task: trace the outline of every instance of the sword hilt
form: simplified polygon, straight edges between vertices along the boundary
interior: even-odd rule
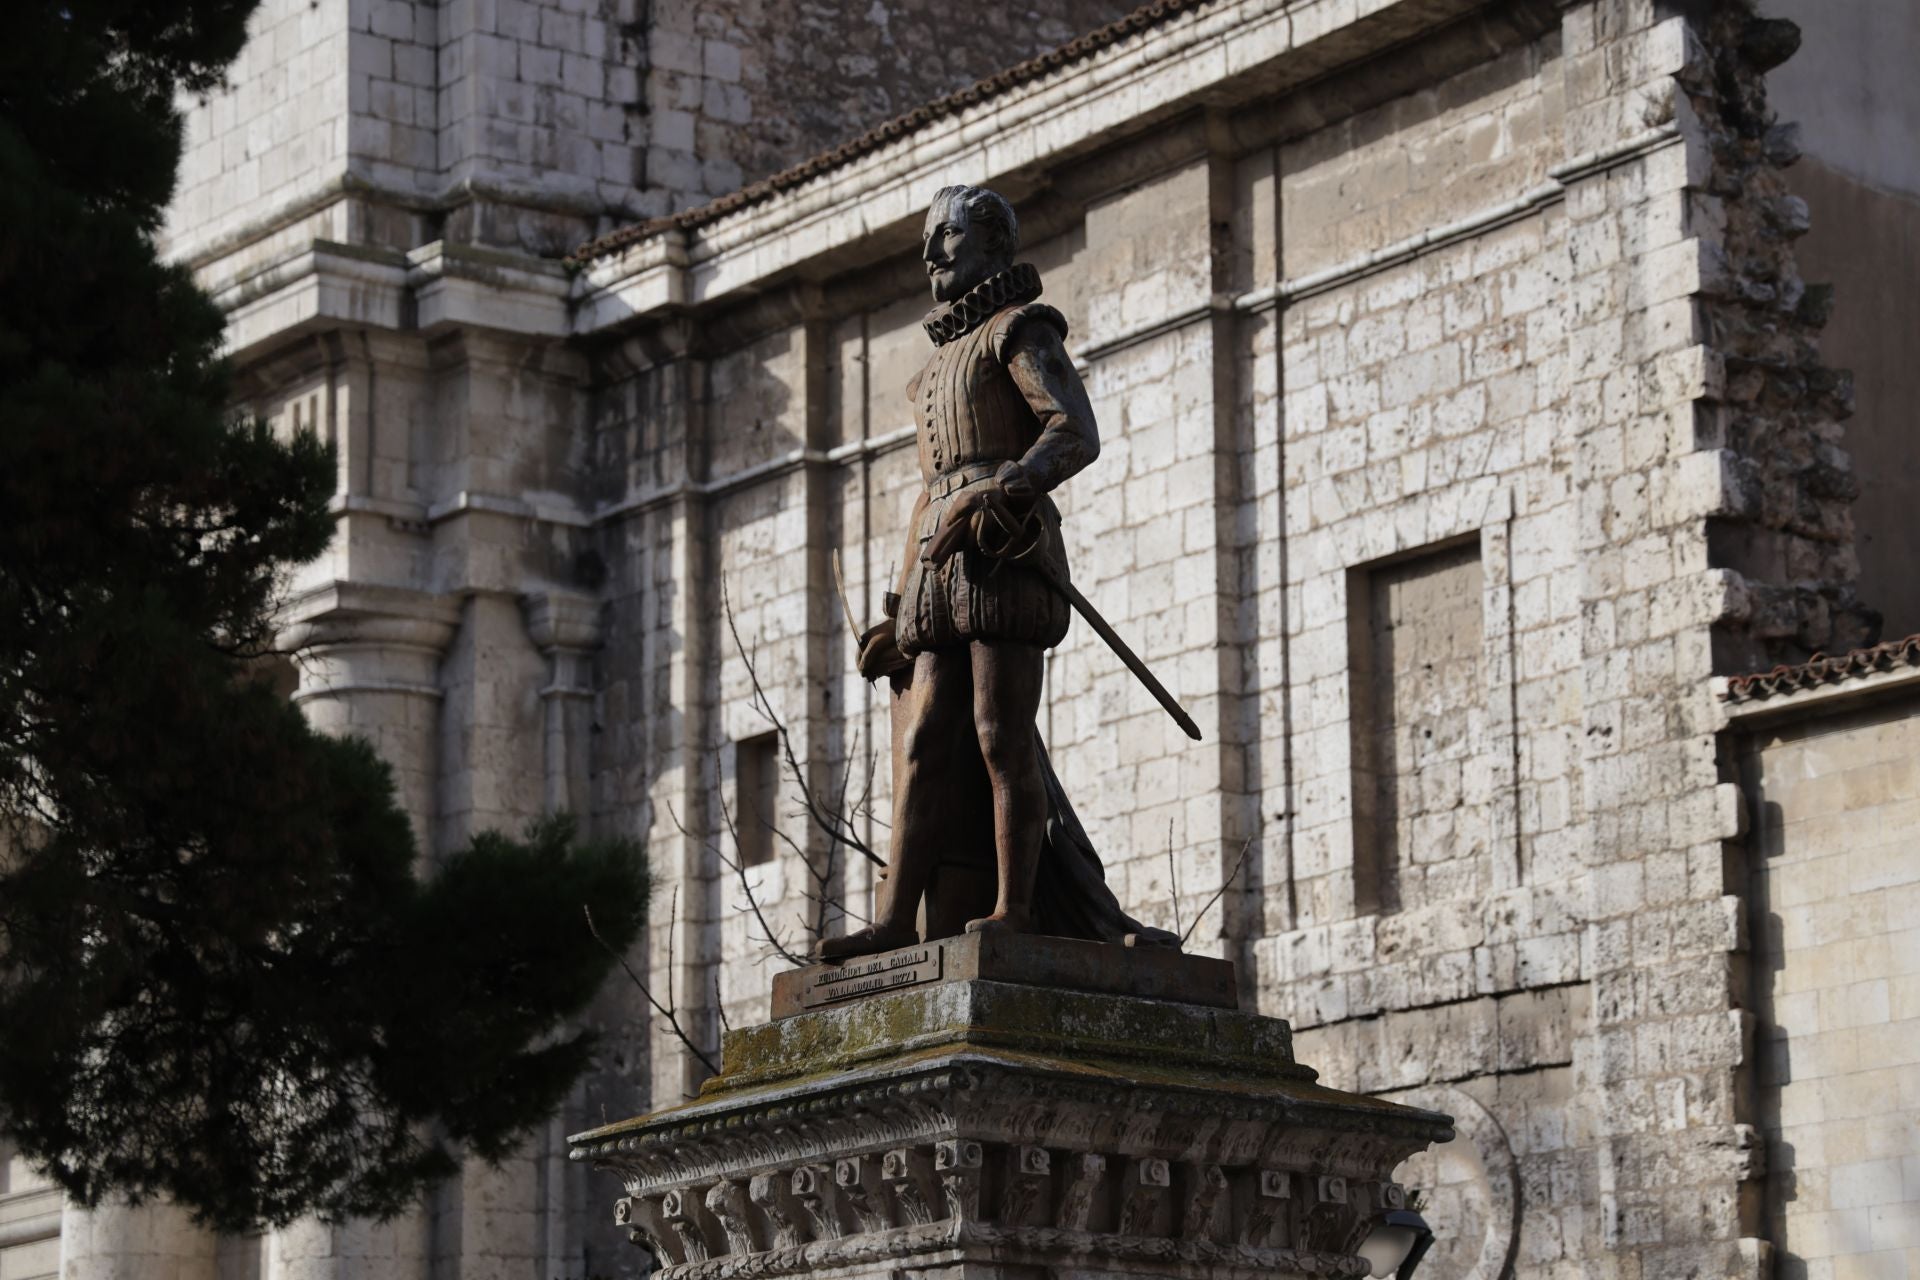
[[[1036,503],[1017,524],[1009,523],[1010,511],[1000,502],[984,504],[973,516],[973,531],[975,544],[982,553],[998,560],[1020,562],[1034,558],[1047,540],[1049,532]],[[997,546],[989,544],[989,529],[997,529],[1001,537]],[[1025,545],[1015,546],[1021,537],[1026,537]]]

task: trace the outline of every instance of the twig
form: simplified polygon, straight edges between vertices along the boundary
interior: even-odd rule
[[[731,859],[716,848],[720,860],[734,872],[753,914],[761,927],[765,942],[782,958],[795,965],[805,965],[809,961],[790,950],[773,930],[760,905],[743,856],[737,855]],[[716,784],[716,796],[727,831],[736,851],[741,848],[737,825],[725,798],[724,790]],[[761,815],[760,820],[778,836],[778,828],[768,816]],[[719,770],[717,754],[715,763],[716,783]]]
[[[839,883],[841,850],[854,849],[874,865],[884,867],[885,862],[859,835],[861,820],[875,822],[870,807],[874,779],[870,761],[859,797],[850,801],[854,768],[859,756],[859,734],[855,732],[837,781],[826,795],[816,791],[796,751],[788,725],[776,709],[758,670],[755,651],[744,642],[723,576],[721,585],[722,605],[731,638],[751,686],[751,706],[774,730],[780,744],[783,768],[797,797],[798,812],[824,839],[822,851],[817,855],[764,814],[760,816],[776,841],[792,853],[813,884],[799,894],[811,907],[802,915],[803,928],[816,941],[826,937],[831,927],[848,919],[867,921],[847,908]],[[791,962],[804,963],[768,926],[751,881],[741,875],[741,885],[771,947]],[[739,833],[732,832],[737,848]]]
[[[668,1027],[681,1044],[699,1060],[710,1074],[719,1075],[719,1069],[708,1054],[693,1041],[679,1022],[674,1003],[663,1004],[653,993],[648,985],[633,969],[622,954],[608,943],[596,928],[589,906],[582,906],[590,934],[617,962],[655,1010],[666,1020]],[[677,911],[678,886],[674,886],[669,920],[667,969],[671,975],[673,967],[673,937],[678,920]]]
[[[793,964],[802,965],[808,962],[793,953],[775,932],[761,909],[742,858],[730,858],[719,845],[702,840],[703,846],[719,860],[737,878],[751,910],[761,929],[764,941],[777,955]],[[725,825],[736,850],[739,846],[738,830],[724,796],[716,785],[716,793]],[[672,824],[682,836],[693,838],[670,803],[666,806]]]
[[[1173,837],[1174,821],[1170,816],[1168,823],[1167,853],[1170,875],[1170,892],[1174,921],[1173,931],[1185,938],[1180,921],[1180,891],[1178,870],[1175,857]]]
[[[886,862],[860,839],[853,823],[839,812],[828,810],[815,795],[793,748],[791,736],[785,723],[776,712],[761,680],[752,657],[740,634],[723,574],[721,584],[721,595],[723,610],[731,637],[747,673],[753,692],[752,705],[775,730],[781,745],[785,765],[800,795],[804,811],[817,829],[831,842],[857,851],[875,865],[884,866]]]
[[[1224,894],[1241,872],[1249,854],[1253,838],[1249,837],[1244,844],[1234,866],[1221,885],[1203,906],[1193,922],[1181,936],[1181,945],[1184,946],[1207,912]]]

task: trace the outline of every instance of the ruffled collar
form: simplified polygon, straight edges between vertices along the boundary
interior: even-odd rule
[[[1036,267],[1025,263],[1013,265],[991,276],[958,299],[938,305],[923,318],[923,326],[936,346],[944,345],[965,335],[1004,308],[1032,301],[1040,296],[1042,288]]]

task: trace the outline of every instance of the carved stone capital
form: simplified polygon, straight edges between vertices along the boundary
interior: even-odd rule
[[[592,597],[563,592],[543,592],[524,595],[521,601],[529,636],[542,653],[557,649],[587,651],[598,648],[602,639],[602,608],[600,602]]]
[[[541,691],[543,698],[590,696],[591,690],[590,667],[592,653],[602,641],[601,605],[591,597],[559,592],[523,595],[521,602],[529,637],[549,661],[548,681]]]
[[[458,600],[410,589],[340,581],[299,596],[286,607],[278,638],[280,648],[293,652],[301,676],[296,699],[365,692],[413,694],[438,698],[438,665],[458,629],[462,612]]]

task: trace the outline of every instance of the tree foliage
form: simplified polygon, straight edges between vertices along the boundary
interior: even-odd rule
[[[209,89],[241,46],[253,0],[21,0],[0,43],[0,820],[0,1126],[79,1200],[166,1194],[224,1230],[320,1214],[390,1216],[452,1168],[461,1149],[497,1159],[556,1106],[589,1057],[591,1038],[558,1028],[592,996],[612,961],[582,928],[583,903],[616,948],[636,938],[647,894],[642,859],[626,842],[579,842],[565,817],[535,825],[522,840],[484,835],[424,879],[387,770],[364,742],[325,738],[250,671],[271,647],[277,584],[287,564],[317,557],[331,536],[332,453],[309,434],[286,440],[231,414],[218,311],[181,268],[158,261],[154,245],[181,152],[176,92]]]

